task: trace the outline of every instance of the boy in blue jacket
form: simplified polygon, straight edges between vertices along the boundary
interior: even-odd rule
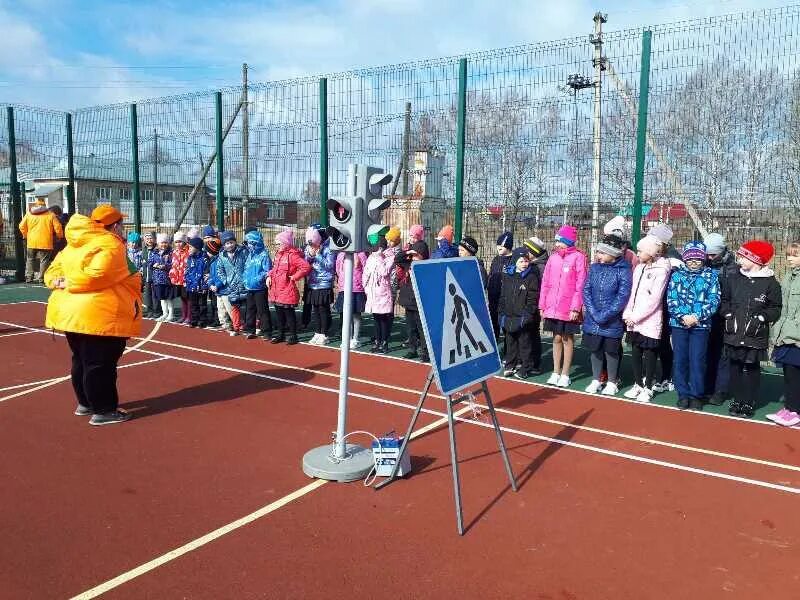
[[[203,242],[201,238],[195,237],[188,240],[190,251],[187,258],[185,274],[185,285],[190,307],[190,327],[199,327],[203,328],[207,327],[206,310],[208,287],[208,261],[203,252]]]
[[[245,236],[245,242],[249,251],[245,263],[243,278],[244,286],[246,293],[246,313],[244,329],[248,339],[255,339],[259,334],[266,340],[271,339],[272,329],[272,322],[267,297],[266,278],[267,274],[272,268],[272,262],[270,254],[266,248],[261,233],[256,230],[248,232]]]
[[[235,337],[242,329],[242,325],[239,306],[243,299],[245,293],[243,279],[245,265],[247,257],[247,250],[238,245],[234,233],[230,231],[223,231],[220,235],[220,240],[223,246],[216,263],[216,278],[218,285],[214,285],[211,289],[217,294],[219,304],[231,321],[230,335]]]
[[[678,408],[685,409],[702,410],[705,391],[705,373],[709,338],[713,316],[720,305],[720,287],[717,273],[706,265],[706,247],[702,242],[692,241],[684,245],[682,256],[683,266],[672,274],[667,288],[667,304],[670,320],[674,358],[672,379],[678,394]]]

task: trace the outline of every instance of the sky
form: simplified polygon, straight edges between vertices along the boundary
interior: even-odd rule
[[[608,15],[607,31],[786,5],[786,0],[707,0],[702,2],[633,0],[609,0],[602,5],[586,0],[367,0],[224,2],[174,0],[123,2],[87,0],[0,0],[0,27],[3,48],[0,52],[0,103],[16,103],[65,110],[94,105],[125,102],[198,90],[207,90],[241,83],[241,63],[248,62],[250,82],[270,81],[342,71],[585,35],[592,31],[592,15],[599,9]]]

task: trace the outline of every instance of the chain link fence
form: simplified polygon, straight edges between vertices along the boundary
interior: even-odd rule
[[[405,230],[414,222],[424,223],[431,243],[438,228],[455,220],[459,58],[468,59],[463,232],[477,239],[487,260],[501,231],[511,230],[517,240],[536,235],[547,241],[563,221],[579,226],[583,247],[589,244],[592,230],[620,213],[631,223],[635,174],[636,134],[643,30],[653,31],[642,223],[669,222],[679,245],[705,231],[721,231],[733,246],[750,237],[767,238],[777,246],[777,269],[782,271],[784,245],[800,237],[800,224],[795,217],[800,202],[800,92],[795,85],[800,47],[800,7],[787,7],[621,31],[598,31],[587,15],[587,36],[457,56],[327,75],[328,195],[344,194],[348,162],[371,164],[399,176],[391,191],[394,201],[387,218]],[[223,170],[225,226],[241,233],[245,223],[255,224],[269,239],[286,224],[301,230],[320,219],[320,105],[319,78],[301,78],[222,89],[222,124],[231,126],[224,142]],[[144,230],[170,231],[184,211],[183,225],[200,225],[216,221],[215,92],[200,92],[137,102],[140,193]],[[133,173],[130,105],[124,104],[77,109],[72,113],[76,209],[86,213],[100,201],[112,202],[133,218]],[[65,113],[15,105],[17,169],[30,194],[45,194],[51,203],[64,204],[64,185],[68,178]],[[0,201],[7,261],[14,244],[9,208],[8,130],[4,106],[0,116]]]

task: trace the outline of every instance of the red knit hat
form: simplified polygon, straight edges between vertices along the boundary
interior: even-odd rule
[[[751,240],[742,245],[737,252],[738,255],[747,259],[758,265],[764,266],[774,257],[774,247],[768,242],[760,240]]]

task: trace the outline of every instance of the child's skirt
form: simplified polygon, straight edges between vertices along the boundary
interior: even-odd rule
[[[591,352],[596,352],[601,351],[610,355],[620,355],[622,351],[621,338],[617,338],[605,337],[600,335],[583,333],[581,344],[582,346]]]
[[[330,306],[333,302],[333,290],[329,287],[324,289],[310,289],[305,302],[311,306],[322,306],[326,305]]]
[[[153,296],[156,301],[165,300],[172,300],[175,296],[175,292],[173,284],[153,284],[152,287],[153,292]]]
[[[352,308],[353,313],[358,314],[363,313],[366,305],[366,294],[363,292],[353,292],[352,295],[353,302],[352,303],[353,307]],[[344,292],[339,292],[336,299],[335,308],[336,312],[341,313],[343,312],[343,308]]]
[[[746,347],[736,346],[725,344],[724,349],[724,356],[731,361],[746,364],[753,364],[758,365],[763,361],[767,360],[768,354],[766,350]]]
[[[546,318],[544,321],[544,330],[552,333],[555,335],[574,335],[580,333],[581,327],[579,323],[563,320]]]
[[[627,332],[627,342],[632,346],[636,346],[643,350],[654,350],[658,349],[661,343],[661,340],[647,337],[638,332]]]

